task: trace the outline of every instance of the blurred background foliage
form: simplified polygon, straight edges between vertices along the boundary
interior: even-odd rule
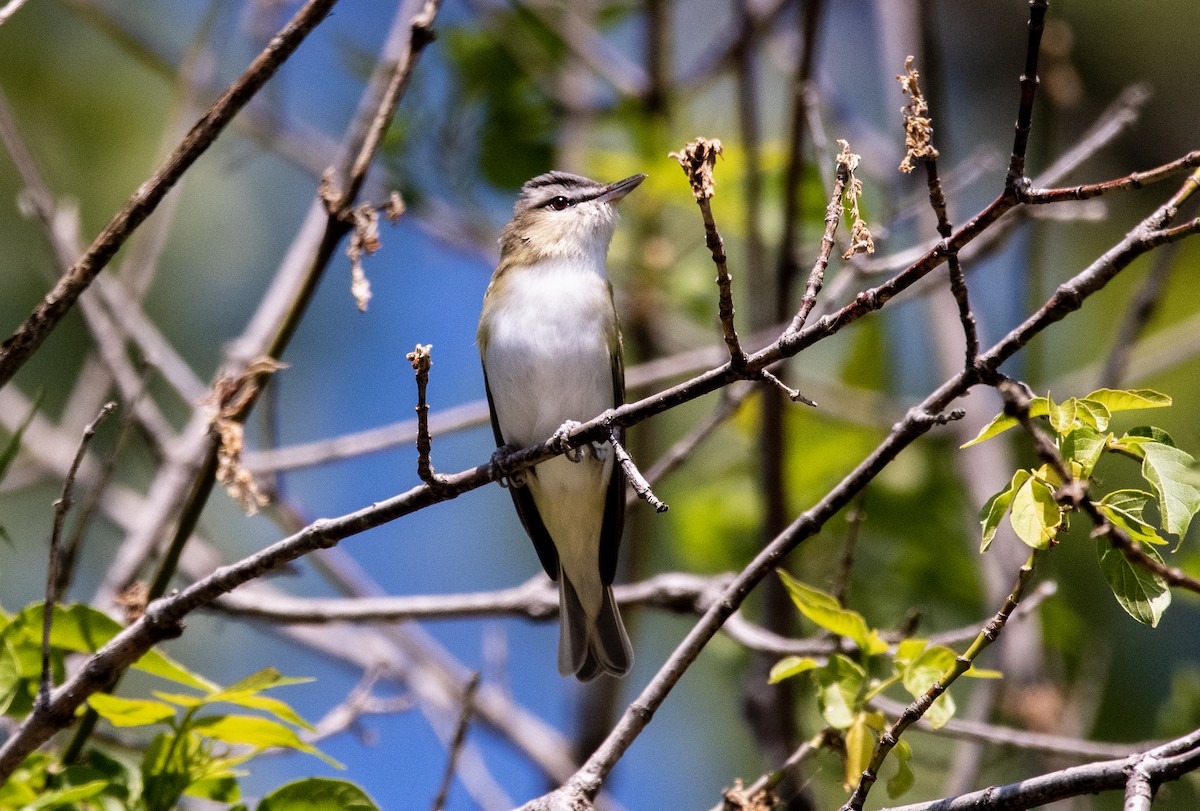
[[[354,311],[345,258],[335,260],[250,431],[257,446],[287,445],[388,424],[409,417],[415,394],[403,356],[417,341],[435,345],[431,397],[435,411],[483,396],[473,336],[499,233],[521,182],[554,166],[611,180],[644,170],[651,177],[627,202],[609,261],[625,326],[628,366],[720,344],[712,266],[685,178],[667,154],[698,134],[724,141],[713,210],[726,241],[744,336],[775,322],[770,276],[784,228],[792,81],[807,3],[709,0],[575,3],[447,0],[366,194],[373,200],[399,188],[411,210],[366,264],[376,294],[365,316]],[[861,154],[866,208],[882,258],[934,238],[922,180],[896,172],[903,146],[896,75],[913,52],[929,99],[954,222],[962,223],[1000,190],[1016,111],[1028,4],[1014,0],[854,0],[822,4],[813,77],[817,131],[806,134],[797,219],[800,283],[786,290],[784,312],[794,311],[819,238],[837,137]],[[30,3],[0,28],[0,88],[53,193],[78,211],[84,241],[97,232],[222,86],[237,75],[296,5],[290,2],[45,0]],[[168,234],[150,273],[144,308],[204,381],[261,296],[330,163],[395,10],[392,2],[346,0],[184,180],[172,205],[150,220]],[[1200,727],[1200,613],[1195,595],[1180,594],[1157,630],[1134,624],[1110,598],[1082,524],[1039,572],[1059,588],[1040,608],[1026,667],[1003,682],[993,719],[1013,725],[1106,741],[1137,742]],[[972,483],[977,458],[952,428],[937,430],[902,455],[866,492],[855,531],[842,514],[787,560],[788,569],[813,586],[834,588],[847,537],[856,535],[848,602],[880,629],[916,622],[923,633],[977,624],[996,610],[978,551],[978,507],[1007,477]],[[1136,123],[1070,176],[1071,183],[1106,179],[1173,159],[1196,146],[1197,20],[1190,0],[1139,3],[1056,0],[1051,7],[1031,152],[1032,175],[1073,145],[1130,83],[1153,90]],[[952,372],[962,353],[930,296],[907,295],[789,363],[786,377],[820,405],[783,410],[780,480],[789,522],[862,459],[912,403]],[[1194,294],[1200,247],[1195,240],[1138,262],[1079,312],[1037,339],[1004,370],[1062,398],[1091,390],[1152,264],[1169,262],[1159,303],[1120,383],[1168,392],[1177,405],[1153,416],[1185,450],[1200,451],[1200,316]],[[764,540],[763,393],[757,392],[655,490],[672,508],[664,517],[634,507],[624,546],[629,580],[672,569],[712,574],[741,568]],[[758,750],[739,708],[751,656],[718,637],[618,767],[610,787],[626,808],[710,808],[728,785],[776,766]],[[341,547],[389,593],[464,592],[519,584],[539,568],[502,491],[490,487],[347,541]],[[1027,220],[1000,249],[966,267],[984,347],[992,344],[1167,196],[1167,185],[1068,208],[1072,221]],[[502,619],[435,622],[426,627],[457,659],[569,734],[586,693],[554,673],[554,626]],[[361,676],[258,625],[201,613],[169,650],[195,670],[226,684],[267,665],[318,679],[290,694],[307,717],[319,717],[341,700]],[[369,719],[323,746],[385,808],[424,807],[435,792],[446,753],[418,712]],[[0,602],[11,611],[39,598],[51,509],[61,483],[27,454],[0,489],[0,520],[13,542],[0,548]],[[279,476],[278,491],[303,519],[344,513],[415,485],[415,451],[404,447]],[[37,224],[22,215],[20,183],[10,161],[0,157],[0,323],[6,336],[46,292],[54,258]],[[77,314],[64,323],[13,384],[72,438],[88,417],[66,408],[91,341]],[[218,492],[200,527],[228,560],[250,553],[286,532],[277,512],[250,520]],[[688,618],[645,612],[633,616],[637,665],[619,690],[618,708],[637,693],[689,627]],[[514,802],[542,793],[545,778],[492,730],[471,732],[495,778]],[[631,442],[643,469],[713,411],[715,396],[638,425]],[[914,731],[916,788],[906,799],[943,794],[956,743]],[[103,520],[88,535],[71,599],[89,600],[122,535]],[[491,433],[484,426],[434,439],[434,464],[446,472],[480,464],[491,452]],[[971,784],[1004,782],[1063,765],[1051,758],[992,749]],[[244,786],[258,795],[296,774],[331,771],[307,758],[263,760]],[[823,754],[807,786],[821,808],[842,801],[839,764]],[[136,442],[118,459],[117,480],[144,489],[158,461]],[[304,561],[272,582],[300,595],[333,593]],[[1199,796],[1191,780],[1165,786],[1157,808],[1195,808]],[[714,364],[711,355],[647,384],[630,383],[634,398]],[[179,428],[192,408],[155,381],[149,390]],[[997,404],[980,391],[967,399],[968,424],[990,418]],[[1011,432],[1008,471],[1034,462],[1023,437]],[[1200,574],[1196,538],[1190,537],[1170,562]],[[806,735],[818,728],[810,696],[801,695],[795,712]],[[738,48],[746,16],[766,11],[764,23]],[[970,706],[977,683],[954,688],[960,708]],[[848,271],[835,257],[827,291]],[[474,807],[459,785],[449,807]],[[994,575],[1006,589],[1015,568]]]

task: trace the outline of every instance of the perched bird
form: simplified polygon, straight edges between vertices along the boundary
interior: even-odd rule
[[[500,450],[524,447],[566,434],[577,425],[623,403],[624,389],[621,335],[606,270],[606,255],[618,218],[615,205],[646,178],[642,173],[608,185],[557,170],[524,183],[511,220],[502,232],[500,261],[485,294],[477,336],[495,437]],[[548,575],[558,582],[560,602],[559,672],[586,681],[602,672],[620,676],[631,668],[632,650],[611,591],[623,526],[624,482],[607,441],[548,460],[511,478],[509,486],[516,509]]]

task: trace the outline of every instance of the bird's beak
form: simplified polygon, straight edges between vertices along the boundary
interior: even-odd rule
[[[609,185],[596,198],[600,202],[614,203],[618,202],[639,185],[648,176],[645,174],[638,174]]]

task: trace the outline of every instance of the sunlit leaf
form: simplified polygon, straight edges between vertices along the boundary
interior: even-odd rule
[[[272,720],[254,716],[227,715],[201,718],[195,721],[195,729],[205,736],[228,743],[246,745],[261,748],[279,747],[293,749],[317,756],[331,765],[341,769],[341,765],[312,746],[304,742],[292,728]]]
[[[815,671],[818,694],[818,708],[823,718],[828,725],[836,729],[848,729],[856,717],[858,699],[865,676],[865,671],[855,663],[839,653],[831,658],[826,666]]]
[[[845,738],[846,758],[845,762],[844,783],[847,790],[852,789],[857,783],[870,764],[875,748],[875,737],[861,712],[853,721],[846,733]]]
[[[842,607],[835,597],[818,589],[803,584],[780,569],[779,574],[791,599],[804,616],[828,631],[851,640],[867,655],[874,655],[886,652],[887,646],[874,630],[870,629],[861,614]]]
[[[165,721],[174,717],[176,713],[175,708],[160,701],[145,699],[133,699],[102,693],[95,693],[88,698],[88,704],[103,718],[118,727],[144,726]]]
[[[1132,562],[1119,550],[1103,539],[1097,539],[1100,569],[1119,604],[1134,620],[1155,627],[1171,602],[1171,594],[1166,582],[1159,576]],[[1148,555],[1161,563],[1162,559],[1154,547],[1143,546],[1142,550]]]
[[[1049,487],[1031,476],[1017,491],[1013,499],[1010,512],[1010,522],[1017,536],[1025,543],[1034,549],[1047,549],[1055,537],[1062,520],[1062,512]]]
[[[886,790],[890,799],[895,799],[901,796],[911,789],[915,779],[909,764],[911,760],[911,748],[905,740],[899,740],[892,752],[897,768],[896,774],[887,781]]]
[[[982,540],[980,552],[986,552],[994,538],[1000,522],[1010,506],[1017,491],[1030,477],[1029,471],[1022,469],[1015,472],[1008,488],[996,494],[986,503],[981,511]]]
[[[1077,406],[1076,398],[1069,398],[1061,404],[1057,404],[1048,397],[1047,414],[1050,424],[1054,431],[1060,434],[1066,433],[1075,423]]]
[[[1143,458],[1142,473],[1157,495],[1164,530],[1176,535],[1182,540],[1186,533],[1192,518],[1200,508],[1200,491],[1189,479],[1189,469],[1194,463],[1193,457],[1180,449],[1157,442],[1147,442],[1142,445]]]
[[[1149,493],[1132,489],[1122,489],[1107,494],[1096,506],[1112,523],[1122,529],[1133,540],[1144,543],[1165,544],[1166,542],[1143,517],[1143,512],[1147,504],[1155,498]]]
[[[1118,390],[1103,388],[1087,394],[1084,399],[1100,403],[1113,413],[1124,411],[1164,407],[1172,405],[1171,397],[1151,389]]]
[[[93,653],[125,629],[122,625],[101,611],[83,604],[75,604],[68,606],[55,606],[50,643],[53,648],[80,653]],[[152,649],[134,663],[133,668],[204,691],[216,689],[216,685],[184,668],[156,649]],[[22,641],[41,647],[42,603],[34,603],[22,610],[13,624],[19,623]]]
[[[1105,431],[1111,420],[1111,412],[1103,403],[1084,398],[1076,401],[1076,419],[1083,425],[1098,431]]]
[[[783,680],[814,669],[820,666],[816,660],[810,657],[787,656],[777,662],[771,669],[769,676],[769,683],[773,684]]]
[[[333,808],[342,811],[379,811],[378,807],[362,789],[350,782],[325,778],[307,778],[286,785],[265,796],[257,807],[257,811],[326,811]]]
[[[1001,413],[994,418],[982,429],[976,437],[960,446],[964,448],[977,444],[995,436],[1019,424],[1018,420],[1014,417]],[[1037,397],[1030,400],[1029,411],[1031,417],[1043,416],[1047,415],[1048,403],[1047,398]]]
[[[1079,475],[1084,478],[1090,477],[1096,464],[1106,447],[1111,434],[1102,434],[1090,427],[1084,426],[1079,426],[1065,435],[1060,444],[1060,451],[1065,460],[1076,462],[1080,468]]]

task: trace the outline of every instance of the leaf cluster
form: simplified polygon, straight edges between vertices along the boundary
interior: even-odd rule
[[[787,656],[775,664],[769,676],[772,684],[807,672],[815,686],[817,709],[828,729],[838,733],[844,748],[844,785],[851,789],[871,761],[879,741],[889,725],[884,715],[870,705],[873,699],[897,684],[913,699],[920,698],[954,669],[958,655],[949,647],[929,643],[925,638],[909,637],[890,645],[858,612],[843,607],[833,595],[807,585],[782,571],[778,572],[791,599],[802,614],[825,631],[849,642],[847,651],[831,655],[823,662],[813,657]],[[913,785],[914,777],[909,763],[913,754],[907,742],[900,739],[892,750],[896,759],[896,772],[886,784],[889,797],[899,797]],[[944,692],[934,701],[924,716],[936,729],[942,727],[954,714],[957,709],[949,692]],[[970,668],[965,675],[984,678],[1000,677],[997,672]]]
[[[1116,489],[1091,502],[1097,511],[1134,541],[1148,557],[1162,564],[1163,558],[1157,547],[1167,545],[1162,533],[1177,535],[1177,550],[1196,512],[1200,510],[1200,492],[1192,475],[1193,456],[1178,448],[1168,433],[1154,426],[1138,426],[1119,436],[1109,428],[1113,413],[1170,406],[1172,398],[1150,389],[1118,390],[1104,388],[1057,404],[1049,395],[1031,399],[1028,414],[1043,421],[1073,479],[1086,481],[1094,493],[1094,472],[1102,459],[1115,455],[1137,461],[1147,489]],[[1006,513],[1017,537],[1034,549],[1044,550],[1059,542],[1074,506],[1060,493],[1064,480],[1050,463],[1016,471],[1006,488],[992,496],[981,509],[982,551],[987,551]],[[1102,574],[1122,608],[1138,621],[1155,627],[1172,599],[1163,577],[1134,563],[1104,538],[1097,538],[1097,553]],[[995,437],[1018,424],[1017,417],[1002,412],[963,448]],[[1157,523],[1146,510],[1153,506],[1159,515]]]
[[[81,763],[65,763],[57,753],[41,752],[30,755],[0,790],[0,811],[79,807],[81,803],[111,811],[170,811],[186,796],[233,804],[232,809],[243,809],[238,780],[244,773],[239,767],[268,749],[288,749],[312,754],[339,768],[338,764],[301,738],[300,731],[313,731],[313,727],[285,702],[263,693],[269,689],[311,681],[286,677],[270,667],[227,687],[218,686],[154,649],[135,662],[133,668],[196,691],[192,693],[153,691],[153,698],[129,698],[101,692],[89,697],[88,706],[116,728],[162,727],[135,763],[93,747]],[[4,614],[0,636],[0,711],[16,719],[26,716],[34,706],[41,678],[43,605],[38,602],[14,614]],[[48,656],[53,680],[62,680],[68,655],[93,653],[123,630],[116,620],[85,604],[54,606]],[[376,809],[363,790],[345,781],[313,778],[286,785],[259,801],[257,811],[326,808]]]

